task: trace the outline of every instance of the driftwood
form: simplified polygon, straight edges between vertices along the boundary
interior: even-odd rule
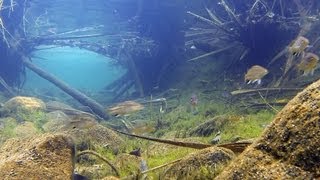
[[[170,140],[163,139],[150,137],[132,134],[113,129],[115,131],[121,134],[128,135],[126,136],[134,137],[138,138],[152,141],[162,143],[179,146],[181,147],[185,147],[197,149],[203,149],[214,146],[226,148],[231,150],[236,153],[240,153],[244,151],[246,147],[250,145],[252,143],[246,142],[239,142],[224,144],[215,145],[200,143],[186,142]]]
[[[232,90],[231,95],[235,96],[254,93],[264,92],[269,91],[267,92],[276,91],[280,92],[295,91],[300,91],[304,89],[302,88],[262,88],[258,89],[244,89],[233,91]]]
[[[77,158],[83,155],[88,154],[94,155],[102,160],[108,164],[112,169],[115,173],[118,178],[120,175],[119,171],[117,169],[110,161],[103,157],[99,154],[93,151],[89,150],[84,150],[86,151],[82,151],[77,154]]]
[[[58,87],[71,96],[77,100],[82,104],[91,108],[93,112],[101,118],[104,119],[109,119],[109,117],[104,108],[98,103],[94,100],[79,91],[75,89],[74,89],[64,82],[56,78],[56,77],[33,64],[27,57],[23,57],[23,62],[25,66],[43,78],[49,81]]]

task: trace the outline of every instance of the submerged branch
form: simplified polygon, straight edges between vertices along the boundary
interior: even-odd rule
[[[257,93],[265,91],[276,91],[280,92],[293,91],[300,91],[304,89],[302,88],[262,88],[258,89],[243,89],[230,92],[232,93],[230,94],[234,96],[248,94],[253,93]]]
[[[186,60],[190,62],[191,61],[195,61],[205,57],[213,55],[223,51],[227,50],[236,46],[236,44],[233,44],[224,48],[213,51],[202,55],[191,59],[190,60]]]
[[[84,150],[86,151],[82,151],[77,154],[77,158],[83,155],[88,154],[94,155],[100,159],[108,164],[112,169],[115,173],[118,178],[120,175],[120,174],[116,167],[107,159],[103,157],[99,154],[96,152],[89,150]]]
[[[45,79],[52,83],[71,96],[77,100],[82,104],[91,108],[94,113],[99,117],[103,119],[109,119],[109,117],[104,108],[97,102],[79,91],[69,86],[69,85],[62,81],[58,79],[54,76],[38,67],[31,62],[28,57],[23,57],[23,64],[32,71],[39,75],[40,76]]]
[[[219,29],[223,31],[227,34],[231,36],[234,36],[232,32],[229,31],[223,27],[222,26],[221,24],[217,24],[217,23],[206,18],[196,14],[190,11],[188,11],[187,14],[189,14],[205,22],[215,26]]]
[[[181,147],[185,147],[197,149],[204,149],[210,147],[216,146],[215,145],[199,143],[186,142],[171,140],[162,139],[158,138],[149,137],[138,135],[128,133],[124,132],[115,129],[111,129],[121,134],[128,135],[126,136],[134,137],[138,138],[152,141],[162,143],[179,146]],[[241,153],[245,148],[251,144],[252,143],[246,142],[238,142],[234,143],[222,144],[216,145],[217,147],[221,147],[229,149],[236,153]]]
[[[10,86],[6,83],[4,79],[0,76],[0,85],[2,85],[2,86],[11,96],[15,96],[16,93],[12,90]]]

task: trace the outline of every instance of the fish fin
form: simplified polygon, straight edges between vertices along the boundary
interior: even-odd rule
[[[312,69],[310,72],[310,75],[313,76],[314,74],[314,70],[316,69]]]
[[[256,79],[252,81],[253,84],[257,82],[258,82],[259,79]]]
[[[261,79],[258,79],[257,82],[258,85],[262,84],[261,83]]]

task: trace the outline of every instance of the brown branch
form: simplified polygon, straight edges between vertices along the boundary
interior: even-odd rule
[[[199,143],[186,142],[171,140],[162,139],[158,138],[149,137],[138,135],[128,133],[124,132],[115,129],[111,129],[121,134],[128,135],[126,136],[134,137],[138,138],[152,141],[162,143],[179,146],[182,147],[186,147],[196,149],[204,149],[210,147],[216,146],[215,145]],[[252,143],[242,142],[236,143],[238,142],[234,143],[222,144],[216,145],[217,147],[221,147],[229,149],[236,153],[241,153],[245,148],[251,144]]]

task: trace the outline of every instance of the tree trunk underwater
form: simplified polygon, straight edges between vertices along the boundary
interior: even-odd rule
[[[33,64],[27,57],[23,57],[23,62],[25,66],[43,78],[47,80],[55,85],[78,101],[85,106],[88,106],[99,118],[107,120],[109,117],[104,107],[94,100],[77,90],[69,86],[69,85],[62,81],[58,79],[53,75],[47,72]]]

